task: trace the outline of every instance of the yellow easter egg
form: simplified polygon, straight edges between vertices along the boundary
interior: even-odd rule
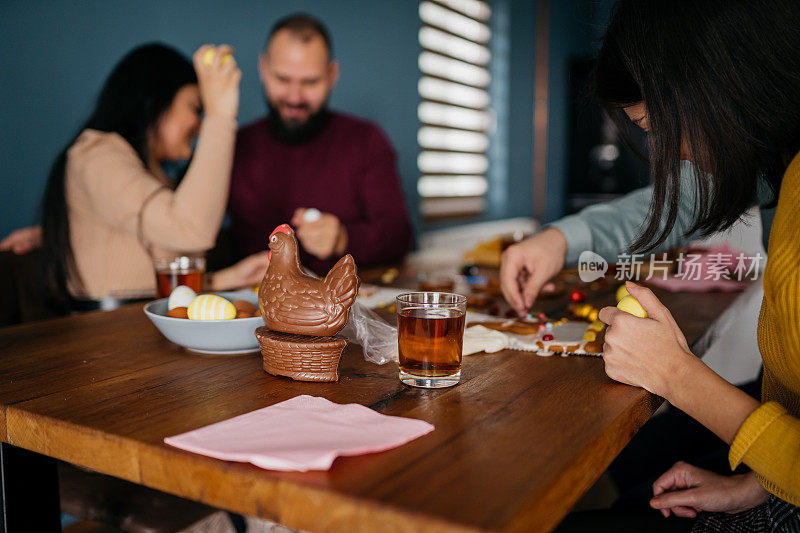
[[[210,294],[204,294],[196,297],[189,306],[187,312],[189,319],[196,320],[226,320],[235,318],[237,313],[235,306],[227,300],[219,296]]]
[[[596,332],[591,330],[589,330],[583,335],[582,339],[589,342],[597,340],[596,339]]]
[[[203,63],[207,66],[211,66],[215,53],[215,49],[209,48],[203,55]],[[232,55],[229,53],[223,56],[220,61],[220,64],[224,66],[233,59]]]
[[[615,296],[617,302],[621,301],[625,296],[629,296],[629,293],[627,289],[625,284],[621,285],[620,285],[616,291]]]
[[[639,302],[633,296],[629,295],[623,298],[618,302],[617,307],[619,309],[641,318],[647,318],[648,315]]]

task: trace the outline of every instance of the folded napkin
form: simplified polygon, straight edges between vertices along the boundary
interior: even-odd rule
[[[223,460],[249,462],[262,468],[285,471],[328,470],[337,456],[350,456],[382,451],[394,448],[433,431],[434,426],[421,420],[383,415],[359,404],[337,404],[320,397],[302,395],[286,401],[195,430],[163,439],[166,444],[185,450]]]

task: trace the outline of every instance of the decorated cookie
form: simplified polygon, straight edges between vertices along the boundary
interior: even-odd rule
[[[496,321],[492,322],[470,322],[468,327],[480,325],[493,330],[512,333],[522,335],[535,335],[539,333],[540,329],[540,325],[544,323],[541,320],[535,319],[512,319],[501,322]]]
[[[605,330],[605,323],[595,321],[588,323],[568,320],[555,323],[540,330],[539,337],[536,343],[540,350],[539,355],[550,355],[554,354],[567,355],[581,355],[602,356]]]

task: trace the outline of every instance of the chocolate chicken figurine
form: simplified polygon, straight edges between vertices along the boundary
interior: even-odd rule
[[[347,324],[348,312],[357,295],[359,283],[353,258],[349,254],[341,258],[323,279],[306,274],[299,263],[298,246],[292,227],[282,223],[269,237],[270,263],[258,293],[259,304],[266,327],[273,331],[322,337],[335,335]]]

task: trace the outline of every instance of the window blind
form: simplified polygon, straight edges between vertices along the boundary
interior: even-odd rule
[[[492,125],[489,90],[490,78],[489,64],[491,57],[489,46],[491,31],[488,24],[491,14],[488,3],[481,0],[422,0],[419,6],[419,14],[422,24],[418,37],[422,50],[419,57],[420,76],[418,90],[421,100],[417,111],[421,126],[418,132],[420,151],[417,162],[420,175],[417,186],[421,201],[419,208],[424,219],[454,218],[481,214],[485,207],[485,197],[488,187],[486,175],[488,168],[489,131]]]

